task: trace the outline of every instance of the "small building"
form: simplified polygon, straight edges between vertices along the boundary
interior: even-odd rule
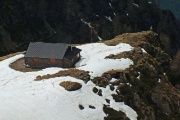
[[[67,68],[74,67],[75,63],[80,60],[80,52],[81,50],[68,44],[64,43],[53,43],[35,42],[31,42],[25,54],[25,58],[24,56],[25,61],[25,65],[31,68],[38,68],[36,69],[51,67],[60,67]]]

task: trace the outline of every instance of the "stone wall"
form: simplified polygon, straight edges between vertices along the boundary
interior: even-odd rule
[[[55,67],[62,67],[62,60],[57,59],[56,58],[54,63],[50,62],[50,59],[40,58],[39,57],[38,62],[34,62],[33,59],[34,58],[25,58],[25,64],[27,64],[32,68],[40,68]]]
[[[46,58],[38,58],[38,61],[36,62],[34,62],[34,58],[25,57],[25,64],[30,66],[32,68],[41,68],[54,67],[58,67],[69,68],[74,67],[75,63],[80,60],[80,54],[77,55],[71,60],[64,58],[63,60],[59,59],[55,59],[54,63],[53,61],[52,63],[51,60]]]

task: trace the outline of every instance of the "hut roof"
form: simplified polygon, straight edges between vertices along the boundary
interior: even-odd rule
[[[63,59],[64,56],[68,48],[69,44],[63,43],[52,43],[36,42],[31,42],[26,52],[25,57],[31,57],[46,58],[62,59]]]

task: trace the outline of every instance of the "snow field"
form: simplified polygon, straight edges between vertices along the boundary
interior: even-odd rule
[[[35,77],[39,75],[53,74],[64,69],[60,68],[49,68],[36,72],[29,72],[25,73],[13,70],[8,65],[18,59],[23,57],[23,55],[18,55],[13,57],[6,60],[0,62],[0,120],[103,120],[106,115],[103,111],[103,105],[108,103],[104,100],[109,98],[110,102],[110,107],[116,110],[120,110],[124,112],[131,120],[137,120],[137,113],[133,109],[126,105],[122,102],[115,102],[111,95],[116,93],[116,88],[113,92],[108,85],[106,88],[99,87],[90,81],[85,84],[82,80],[70,77],[60,77],[42,80],[43,81],[34,81]],[[129,59],[124,58],[115,60],[111,59],[105,59],[105,57],[111,54],[117,54],[121,52],[128,51],[133,49],[130,45],[126,44],[121,44],[114,46],[108,46],[102,43],[95,43],[79,46],[78,48],[82,49],[81,55],[82,57],[80,61],[76,65],[77,69],[85,70],[90,72],[91,78],[103,75],[103,73],[113,69],[125,69],[134,63]],[[59,83],[65,81],[73,81],[78,82],[82,84],[82,88],[76,91],[70,92],[65,90],[63,87],[59,86]],[[102,90],[102,96],[99,96],[92,91],[93,87],[97,87],[97,88]],[[81,105],[85,108],[82,110],[79,109],[79,105]],[[89,108],[89,105],[93,106],[96,108],[94,109]]]

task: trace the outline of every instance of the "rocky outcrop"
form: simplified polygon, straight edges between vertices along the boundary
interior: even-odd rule
[[[83,86],[79,83],[77,82],[66,81],[64,81],[60,83],[60,86],[64,87],[67,91],[74,91],[79,89]]]
[[[180,107],[179,103],[180,99],[180,91],[171,85],[171,81],[166,74],[170,69],[170,65],[171,57],[163,51],[164,47],[160,40],[158,35],[151,31],[144,31],[146,32],[133,33],[129,34],[129,33],[118,36],[111,40],[104,42],[108,45],[115,45],[119,43],[128,43],[135,48],[132,51],[120,53],[119,54],[107,56],[106,59],[111,59],[130,58],[135,63],[130,68],[123,71],[114,70],[106,73],[101,77],[93,79],[96,80],[99,86],[105,86],[110,84],[112,88],[113,87],[117,86],[117,91],[118,95],[114,95],[113,97],[118,103],[123,101],[137,111],[138,115],[138,119],[149,120],[174,120],[172,119],[178,120],[180,116],[180,112],[179,111]],[[113,82],[110,82],[111,78],[116,78],[117,80]],[[106,77],[106,83],[104,81]]]
[[[131,120],[125,115],[126,114],[120,111],[116,111],[113,109],[104,105],[103,109],[104,111],[107,115],[108,116],[103,119],[106,120]]]

